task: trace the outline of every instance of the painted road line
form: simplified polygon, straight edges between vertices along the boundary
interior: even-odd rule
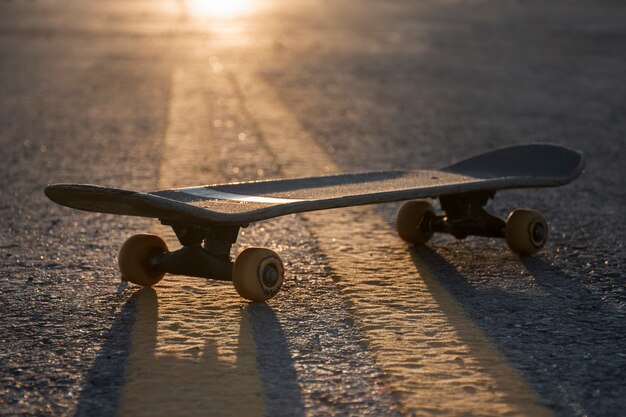
[[[314,241],[299,218],[291,216],[271,220],[243,229],[233,254],[247,245],[266,246],[283,252],[289,271],[283,294],[265,306],[249,305],[237,296],[231,285],[207,282],[200,279],[168,276],[154,288],[159,298],[158,314],[153,308],[139,308],[139,320],[133,331],[133,348],[122,414],[138,413],[144,415],[177,408],[182,401],[159,389],[152,392],[144,387],[164,385],[172,378],[177,382],[176,392],[189,404],[184,410],[187,414],[246,415],[264,414],[274,416],[377,415],[398,416],[395,403],[381,379],[380,372],[363,343],[343,300],[319,259]],[[168,139],[173,147],[166,150],[167,160],[162,166],[160,187],[172,187],[201,182],[228,180],[231,172],[246,173],[238,179],[254,179],[260,168],[276,177],[273,160],[259,139],[252,121],[245,118],[232,78],[227,75],[207,74],[188,68],[174,80]],[[217,120],[236,119],[229,129],[215,129],[208,133],[195,127]],[[203,102],[191,90],[202,84],[203,76],[210,82],[211,103]],[[174,247],[178,246],[170,231],[154,229],[157,234],[169,233],[167,240]],[[226,399],[238,398],[238,402],[224,401],[208,404],[216,394]],[[197,117],[190,117],[192,110],[202,108]],[[255,350],[256,364],[252,363],[252,346]],[[218,346],[205,354],[205,346]],[[189,106],[176,110],[176,103]],[[194,137],[197,143],[185,138],[187,134]],[[191,367],[196,352],[199,361]],[[193,101],[185,104],[183,96]],[[177,119],[181,130],[175,129]]]
[[[410,415],[523,415],[542,416],[552,414],[542,403],[531,387],[507,361],[489,339],[468,316],[419,256],[411,252],[389,227],[386,221],[373,208],[359,208],[310,213],[304,216],[336,275],[339,288],[352,309],[356,321],[366,336],[378,365],[386,374],[391,389],[399,400],[401,412]],[[270,87],[259,77],[250,74],[240,77],[240,91],[250,117],[254,119],[268,147],[277,159],[283,174],[290,176],[310,176],[340,171],[338,167],[307,133]]]
[[[226,416],[265,416],[262,384],[257,370],[254,340],[251,335],[249,314],[231,285],[193,278],[169,275],[156,287],[157,291],[142,290],[135,323],[131,335],[131,350],[128,363],[127,382],[123,390],[119,416],[170,416],[174,415],[197,416],[215,415]],[[206,67],[189,65],[175,68],[172,75],[170,105],[160,168],[159,187],[164,188],[193,184],[202,175],[219,179],[220,175],[217,171],[219,152],[198,152],[211,146],[211,136]],[[157,227],[152,232],[164,236],[171,247],[179,247],[178,242],[169,229]]]

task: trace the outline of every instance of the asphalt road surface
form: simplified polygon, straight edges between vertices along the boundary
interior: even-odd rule
[[[355,0],[105,1],[7,0],[0,2],[0,404],[0,415],[146,416],[169,415],[262,416],[460,416],[626,416],[626,157],[626,5],[621,1],[391,1]],[[159,233],[175,248],[174,234],[154,221],[74,211],[51,203],[42,193],[46,184],[57,182],[94,183],[141,190],[208,183],[366,170],[439,167],[489,149],[528,142],[553,142],[585,151],[588,163],[583,177],[563,188],[500,192],[487,208],[501,217],[518,206],[542,210],[551,225],[550,242],[536,257],[518,258],[498,239],[436,237],[424,248],[411,248],[397,237],[392,226],[396,204],[282,217],[245,228],[232,254],[248,246],[267,246],[282,254],[288,273],[283,292],[266,304],[245,303],[228,284],[170,275],[152,289],[121,284],[115,256],[126,237],[139,232]]]

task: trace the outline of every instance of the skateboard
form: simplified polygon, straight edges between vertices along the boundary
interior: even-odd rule
[[[267,248],[246,248],[232,262],[230,252],[241,228],[253,223],[288,214],[387,202],[406,201],[397,211],[396,228],[402,240],[415,245],[423,245],[436,233],[447,233],[461,239],[471,235],[504,238],[512,251],[520,255],[531,255],[543,247],[548,237],[548,224],[539,211],[520,209],[511,212],[505,221],[487,212],[484,207],[497,191],[516,188],[553,187],[570,183],[582,173],[586,162],[581,152],[550,144],[529,144],[490,151],[442,168],[410,171],[384,171],[220,184],[145,192],[139,192],[85,184],[52,184],[45,188],[45,195],[58,204],[86,211],[155,218],[172,227],[182,247],[172,252],[160,237],[147,234],[132,235],[122,246],[118,258],[122,278],[141,286],[153,286],[168,273],[231,281],[239,295],[251,301],[265,301],[277,294],[284,280],[285,270],[279,255]],[[439,214],[426,199],[438,199],[442,210]]]

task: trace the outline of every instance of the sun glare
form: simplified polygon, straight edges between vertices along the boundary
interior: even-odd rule
[[[190,12],[199,17],[224,18],[230,18],[239,16],[252,10],[254,5],[254,0],[187,0],[188,7]]]

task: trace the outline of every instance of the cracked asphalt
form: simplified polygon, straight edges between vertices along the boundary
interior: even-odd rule
[[[324,416],[329,415],[513,415],[614,416],[626,414],[625,159],[620,156],[626,149],[626,6],[618,1],[402,1],[233,1],[227,7],[199,1],[92,1],[12,0],[0,2],[0,414],[9,416],[218,415]],[[204,183],[366,170],[438,167],[495,147],[545,140],[585,151],[588,169],[576,182],[556,189],[501,191],[487,208],[502,217],[517,206],[542,210],[551,226],[547,248],[532,258],[517,258],[497,239],[436,237],[424,248],[409,248],[392,235],[395,204],[279,218],[244,228],[233,254],[248,246],[267,246],[281,253],[289,274],[283,291],[268,304],[245,303],[227,284],[170,276],[152,290],[121,285],[115,256],[127,236],[144,232],[163,234],[171,245],[177,244],[169,231],[151,220],[72,211],[51,203],[42,193],[48,182],[80,182],[143,190]]]

